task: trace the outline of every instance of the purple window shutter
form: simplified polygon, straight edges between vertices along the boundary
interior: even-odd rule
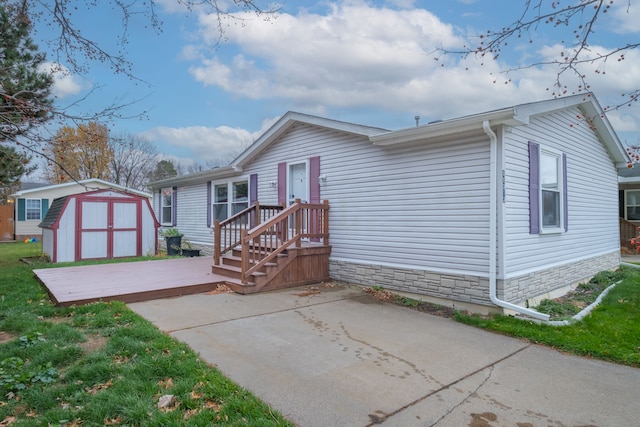
[[[563,185],[563,201],[564,231],[567,232],[568,230],[568,198],[567,187],[567,159],[566,154],[563,153],[562,160]]]
[[[173,187],[172,190],[172,225],[175,226],[177,225],[177,187]]]
[[[159,189],[158,192],[158,213],[157,218],[160,218],[161,223],[163,221],[162,216],[162,189]]]
[[[206,197],[207,209],[207,227],[210,228],[212,224],[212,206],[211,199],[212,185],[210,180],[208,183],[207,181],[207,193]]]
[[[320,184],[319,180],[320,170],[320,156],[309,158],[309,179],[310,183],[309,192],[310,203],[315,204],[320,203]],[[311,215],[309,220],[310,233],[319,233],[320,219],[316,216]],[[319,242],[319,238],[311,238],[311,241]]]
[[[249,204],[250,206],[254,204],[258,199],[258,174],[252,174],[250,175],[249,184]]]
[[[529,141],[529,208],[530,230],[530,234],[540,234],[540,218],[539,195],[539,144]]]
[[[286,184],[286,170],[287,166],[286,162],[282,162],[278,164],[277,179],[278,200],[278,204],[287,203]]]
[[[311,157],[309,160],[309,178],[310,184],[309,193],[310,203],[314,204],[316,203],[320,203],[320,185],[319,181],[320,171],[320,157],[319,156],[315,157]]]

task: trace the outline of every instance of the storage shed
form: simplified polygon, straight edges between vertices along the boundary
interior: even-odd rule
[[[157,252],[157,233],[159,225],[148,199],[139,195],[108,189],[65,196],[54,200],[44,219],[39,225],[42,230],[42,240],[43,252],[50,257],[52,262],[61,262],[152,255]]]

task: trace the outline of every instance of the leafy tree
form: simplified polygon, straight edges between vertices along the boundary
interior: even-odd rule
[[[49,182],[56,183],[67,181],[69,176],[79,180],[93,178],[109,180],[111,176],[110,167],[114,154],[109,144],[109,132],[106,126],[96,122],[91,122],[86,125],[80,124],[75,128],[66,126],[60,129],[51,141],[45,151],[48,158],[53,160],[48,164],[47,178]]]
[[[52,101],[50,97],[51,77],[46,73],[39,71],[39,67],[45,60],[45,55],[39,52],[37,47],[30,38],[31,23],[26,5],[22,2],[15,4],[4,2],[0,4],[0,143],[14,141],[18,138],[26,135],[29,130],[44,123],[52,118],[50,113]]]
[[[168,160],[160,160],[156,165],[155,169],[149,176],[149,181],[156,181],[177,176],[178,174],[175,166],[172,161]]]
[[[111,181],[119,185],[140,190],[144,190],[147,177],[152,173],[158,155],[155,146],[148,140],[125,133],[118,137],[114,137],[110,138],[109,143],[113,155],[110,166],[111,176]]]
[[[23,153],[19,153],[14,147],[4,144],[0,144],[0,203],[6,203],[9,196],[20,189],[22,175],[32,173],[36,168],[36,166],[27,166],[31,158]]]
[[[124,114],[124,109],[136,101],[105,105],[101,111],[91,111],[81,115],[70,114],[70,107],[78,107],[82,100],[72,103],[65,107],[56,106],[49,97],[49,89],[53,81],[47,73],[37,72],[45,58],[28,37],[29,31],[47,27],[58,29],[58,38],[48,42],[53,54],[52,61],[70,69],[73,74],[88,75],[95,64],[103,64],[109,66],[113,72],[144,84],[143,76],[135,76],[132,72],[132,63],[127,57],[126,49],[130,22],[140,23],[139,18],[147,20],[143,24],[158,33],[162,31],[162,23],[156,13],[160,0],[123,2],[119,0],[92,1],[74,0],[2,0],[0,4],[0,111],[0,144],[9,139],[31,152],[48,160],[51,171],[58,169],[50,177],[55,183],[63,178],[82,179],[75,169],[67,170],[64,165],[55,165],[59,157],[52,156],[57,150],[50,150],[50,141],[44,135],[39,126],[48,120],[74,124],[99,121],[104,123],[138,115]],[[230,7],[268,19],[278,11],[278,7],[260,7],[261,0],[236,0],[229,2],[218,0],[181,0],[176,4],[188,11],[196,10],[217,16],[220,41],[224,38],[225,28],[233,21],[243,21],[236,15],[231,13]],[[99,7],[107,8],[115,14],[117,22],[122,24],[122,32],[113,36],[108,42],[115,41],[113,50],[85,35],[81,28],[84,23],[78,14],[79,10],[86,9],[93,13]],[[57,146],[58,152],[75,151]]]
[[[472,38],[472,43],[458,51],[443,51],[449,54],[458,54],[464,57],[473,56],[483,61],[487,59],[498,60],[506,49],[517,49],[518,43],[525,42],[531,45],[536,42],[536,37],[546,39],[558,37],[559,43],[557,57],[536,61],[530,61],[521,66],[509,69],[504,71],[505,82],[509,82],[509,74],[517,70],[542,66],[553,66],[557,68],[556,80],[550,84],[548,91],[555,97],[590,91],[592,78],[606,74],[606,64],[611,61],[624,61],[626,54],[640,47],[636,31],[625,41],[609,48],[597,45],[595,38],[599,29],[606,25],[602,18],[611,14],[614,0],[579,0],[571,2],[536,0],[525,0],[518,16],[509,24],[497,30],[491,29]],[[640,95],[640,88],[633,88],[623,93],[619,103],[608,107],[609,109],[636,103]],[[633,1],[627,0],[624,4],[628,13]]]

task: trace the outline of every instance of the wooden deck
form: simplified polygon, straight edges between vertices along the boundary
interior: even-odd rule
[[[212,257],[195,257],[162,260],[131,262],[42,269],[33,270],[36,277],[44,286],[55,304],[62,306],[79,305],[99,301],[117,300],[127,302],[135,302],[153,299],[206,292],[216,289],[221,284],[236,282],[233,278],[211,273]]]

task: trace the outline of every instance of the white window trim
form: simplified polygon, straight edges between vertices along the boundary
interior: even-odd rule
[[[161,189],[160,206],[161,226],[173,226],[173,218],[175,206],[174,208],[173,203],[173,188],[170,187]],[[167,222],[164,213],[164,209],[167,207],[171,207],[171,216]],[[170,195],[171,205],[169,206],[166,206],[164,202],[165,200],[165,192],[168,191]]]
[[[216,205],[215,196],[215,187],[225,184],[227,185],[227,219],[231,217],[233,211],[232,207],[234,202],[233,184],[240,182],[247,182],[247,205],[249,206],[250,202],[251,188],[251,181],[249,175],[245,175],[228,179],[213,181],[211,183],[211,203],[209,207],[211,212],[212,224],[216,220],[215,216],[214,205]]]
[[[25,217],[25,221],[42,221],[42,199],[32,198],[26,198],[25,201],[25,211],[24,213]],[[29,218],[29,206],[28,208],[29,201],[37,201],[39,205],[38,212],[38,218],[34,219],[35,218]]]
[[[640,220],[630,220],[628,217],[628,207],[630,206],[628,200],[628,193],[631,192],[639,192],[640,194],[640,189],[625,189],[624,192],[624,204],[623,209],[624,219],[628,221],[631,221],[636,222]],[[640,206],[640,204],[638,205],[631,205],[634,206]]]
[[[564,186],[563,155],[561,151],[539,145],[539,188],[538,187],[539,208],[540,234],[560,234],[565,232],[564,221]],[[556,157],[558,176],[559,209],[559,226],[548,227],[544,225],[543,214],[543,208],[544,210],[542,193],[544,189],[542,185],[542,157],[544,153]]]

